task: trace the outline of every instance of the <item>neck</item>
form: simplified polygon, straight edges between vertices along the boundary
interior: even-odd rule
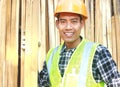
[[[76,41],[72,42],[65,42],[65,46],[66,44],[67,49],[76,48],[81,41],[81,39],[79,37]]]

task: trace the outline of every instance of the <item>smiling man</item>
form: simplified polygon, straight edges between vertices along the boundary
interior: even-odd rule
[[[38,81],[39,87],[104,87],[106,84],[107,86],[108,87],[120,87],[120,75],[117,69],[117,67],[111,56],[111,55],[108,49],[102,45],[94,42],[89,42],[91,41],[87,40],[81,36],[80,37],[82,27],[83,27],[87,18],[87,12],[84,3],[79,0],[59,0],[55,13],[55,17],[57,18],[56,22],[56,26],[59,31],[61,38],[65,41],[60,46],[53,48],[50,49],[47,55],[47,57],[43,67],[43,70],[40,72],[39,73]]]

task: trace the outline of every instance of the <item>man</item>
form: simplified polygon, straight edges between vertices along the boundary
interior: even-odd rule
[[[55,17],[57,18],[56,23],[56,25],[59,31],[60,35],[64,41],[61,45],[53,49],[50,49],[47,55],[46,62],[44,63],[43,70],[39,73],[38,84],[39,82],[39,87],[103,87],[106,85],[109,87],[120,87],[120,75],[118,71],[115,63],[112,58],[110,53],[107,48],[100,44],[91,42],[85,39],[81,36],[80,37],[81,30],[85,23],[86,18],[87,20],[87,15],[86,8],[84,4],[84,3],[79,0],[60,0],[58,3],[55,13]]]

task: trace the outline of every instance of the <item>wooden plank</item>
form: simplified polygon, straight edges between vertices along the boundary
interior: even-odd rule
[[[116,25],[117,33],[116,31],[117,38],[116,36],[117,40],[117,52],[118,64],[118,68],[120,72],[120,28],[119,30],[120,26],[120,17],[119,15],[116,19]]]
[[[92,0],[87,1],[87,0],[85,2],[87,8],[87,12],[88,18],[85,23],[85,37],[90,40],[93,41],[94,41],[94,31],[95,33],[94,28],[94,7],[95,9],[94,5],[94,1]]]
[[[102,26],[103,28],[102,23],[102,19],[101,6],[100,7],[101,0],[96,0],[95,3],[95,41],[101,43],[103,43],[102,39],[103,41],[102,36],[102,28],[103,30]]]
[[[53,14],[54,16],[53,4],[53,0],[48,0],[48,5],[49,19],[49,39],[50,43],[49,41],[50,45],[50,49],[51,48],[56,46],[56,40],[55,42],[56,38],[55,35],[56,37],[55,30],[54,22],[54,18]],[[51,10],[51,8],[52,8],[52,9]],[[53,38],[55,39],[52,39]]]
[[[32,87],[37,87],[38,80],[37,75],[38,77],[38,32],[40,28],[39,26],[39,22],[40,16],[39,17],[40,11],[40,6],[39,8],[40,4],[40,0],[33,0],[33,14],[32,12],[33,16],[32,19],[33,17],[32,25],[33,27],[31,31],[32,36],[31,40],[32,39],[31,43],[32,41],[31,46],[32,44],[31,48],[32,46],[32,52],[33,50],[32,54],[33,53],[31,58],[31,62],[33,62],[29,65],[31,65],[31,72],[32,76],[30,80],[30,81],[32,85],[33,86],[30,85],[29,87],[31,86]],[[27,87],[29,86],[24,86]]]
[[[5,37],[6,33],[6,0],[0,0],[0,42],[1,40],[0,45],[0,87],[5,87],[4,83],[5,85],[5,42],[6,40],[5,39],[6,35]]]
[[[54,0],[53,3],[53,15],[54,23],[55,35],[56,38],[55,39],[56,43],[55,41],[56,45],[58,45],[60,44],[60,38],[59,31],[56,27],[54,15],[55,10],[58,0]]]
[[[46,46],[46,53],[48,52],[49,48],[49,37],[48,39],[49,35],[49,26],[48,28],[49,24],[47,19],[49,18],[48,15],[48,4],[47,6],[48,0],[43,1],[45,2],[41,2],[44,3],[45,7],[44,9],[43,7],[43,11],[45,8],[44,16],[45,14],[45,24],[44,25],[46,29],[45,32],[46,45],[45,48]],[[42,9],[42,4],[40,8]],[[42,24],[41,22],[41,26],[42,28]],[[41,13],[43,14],[42,11]],[[42,17],[41,15],[40,17]],[[39,35],[41,35],[40,33]],[[46,55],[47,54],[45,54],[45,55]],[[44,55],[44,57],[45,57],[45,56]]]
[[[120,2],[118,0],[114,0],[113,3],[114,12],[115,20],[116,33],[116,37],[117,51],[117,61],[118,59],[117,63],[119,71],[120,71],[120,45],[119,47],[120,42],[119,40],[120,38],[120,28],[119,30],[120,24],[119,26],[120,22],[120,16],[119,18],[120,12],[120,7],[119,9]]]
[[[112,48],[112,56],[116,63],[117,63],[117,47],[116,40],[117,42],[116,37],[116,33],[115,20],[114,16],[113,15],[111,22],[112,29],[111,32],[112,38],[111,36],[112,40],[111,42],[112,46],[111,50]]]
[[[49,22],[49,20],[47,20],[48,18],[49,19],[50,16],[49,11],[49,7],[48,2],[49,4],[48,0],[46,0],[45,4],[46,2],[46,7],[45,5],[46,9],[45,7],[46,11],[46,17],[47,15],[46,19],[46,24],[47,23],[46,27],[47,25],[46,29],[48,29],[48,35],[45,35],[49,37],[47,37],[48,41],[49,45],[50,46],[46,47],[46,54],[48,52],[51,47],[50,44],[50,31],[49,33],[50,29],[49,26],[51,26]],[[53,6],[53,12],[55,10],[55,6]],[[58,3],[57,2],[57,0],[56,1],[56,2],[54,0],[54,3]],[[54,26],[55,28],[55,23]],[[52,26],[53,28],[53,25]],[[47,34],[47,33],[46,32],[46,34]],[[52,36],[51,35],[51,37],[52,37]],[[47,43],[47,42],[46,41],[46,43]]]
[[[116,16],[115,18],[116,28],[116,38],[117,50],[117,56],[118,62],[117,63],[119,71],[120,71],[120,28],[119,30],[120,26],[119,23],[120,25],[120,16]]]
[[[31,84],[33,83],[29,80],[32,79],[32,75],[33,76],[31,72],[31,64],[33,63],[31,61],[32,57],[31,59],[32,53],[32,47],[30,46],[32,46],[31,42],[32,38],[31,40],[32,36],[31,32],[32,28],[32,20],[33,22],[32,17],[32,9],[33,11],[32,6],[32,2],[34,1],[30,0],[26,0],[26,24],[25,28],[26,26],[25,31],[25,41],[26,39],[25,47],[25,51],[24,66],[24,78],[23,76],[24,80],[24,84],[23,87],[35,87]]]
[[[18,51],[19,49],[19,26],[20,28],[19,24],[20,20],[19,15],[20,17],[19,13],[20,15],[20,1],[18,0],[14,0],[17,2],[15,3],[16,7],[15,5],[16,11],[15,10],[16,19],[15,32],[15,37],[14,37],[16,41],[14,41],[16,42],[12,45],[17,47],[15,47],[15,53],[17,53],[15,58],[13,55],[15,62],[14,61],[15,67],[15,71],[14,69],[15,74],[13,75],[16,75],[14,81],[15,79],[16,84],[15,82],[15,86],[20,87],[19,84],[20,86],[19,81],[19,77],[20,79],[19,73],[19,69],[18,65],[19,61],[19,56],[20,56],[18,52],[20,51]],[[13,32],[12,34],[14,34]],[[14,7],[13,8],[14,10]],[[14,17],[14,16],[13,15],[13,17]],[[13,25],[14,25],[14,24],[13,23]],[[14,40],[14,39],[13,38],[13,40]]]
[[[21,23],[20,28],[21,26],[20,30],[21,28],[21,47],[20,45],[21,49],[21,53],[20,57],[21,55],[20,60],[20,68],[21,66],[20,71],[20,87],[24,87],[24,66],[25,60],[24,62],[25,56],[25,40],[23,43],[23,40],[27,39],[25,38],[25,34],[26,20],[26,0],[21,0],[20,4],[21,2]]]
[[[11,0],[7,1],[9,0],[7,0],[6,4],[7,6],[6,11],[7,9],[6,17],[7,15],[6,23],[7,21],[6,28],[6,59],[5,72],[5,82],[4,86],[7,87],[8,84],[11,85],[9,84],[7,79],[9,79],[8,74],[9,71],[7,70],[10,68],[9,63],[9,61],[11,57],[10,51],[11,47],[10,48],[11,44],[11,43],[10,39],[11,41],[10,36],[10,31],[11,27],[10,29],[11,24],[10,19],[11,21]],[[8,43],[9,43],[9,44],[8,45]],[[12,52],[12,51],[11,50],[11,52]],[[10,80],[11,80],[11,79],[10,78]]]
[[[44,35],[44,33],[41,32],[44,31],[44,29],[42,30],[42,20],[41,20],[42,19],[42,14],[41,13],[42,13],[42,4],[45,4],[45,3],[43,3],[40,1],[40,20],[39,23],[40,23],[40,28],[38,32],[39,34],[38,34],[38,43],[39,43],[39,48],[38,48],[38,70],[40,72],[42,68],[43,65],[43,62],[45,58],[41,57],[42,54],[42,51],[45,52],[45,49],[44,49],[44,44],[42,44],[42,38],[44,38],[45,35]],[[46,23],[46,24],[48,24]],[[49,41],[47,40],[47,41]],[[48,26],[48,25],[47,25]],[[47,31],[46,31],[47,32]],[[47,36],[48,37],[48,36]],[[49,42],[48,42],[49,43]],[[48,44],[49,45],[49,44]],[[43,46],[42,45],[43,45]],[[42,48],[43,47],[43,48]]]
[[[81,34],[79,34],[83,37],[87,36],[86,35],[85,31],[86,27],[85,29],[86,26],[82,26],[84,27],[81,29]],[[80,1],[86,2],[88,0],[82,0]],[[88,11],[88,10],[87,9],[87,11]],[[86,23],[86,22],[85,21],[85,23]]]
[[[120,26],[120,6],[119,8],[120,4],[120,1],[118,0],[117,3],[117,10],[118,14],[116,22],[117,30],[117,49],[118,53],[117,51],[118,57],[118,68],[120,72],[120,28],[119,30]]]
[[[107,43],[106,34],[106,8],[105,10],[106,6],[106,1],[102,0],[98,1],[95,1],[95,41],[100,43],[107,47]]]
[[[14,0],[11,4],[11,2],[12,1],[8,0],[7,4],[8,8],[7,6],[8,11],[8,15],[7,24],[8,22],[7,27],[7,36],[6,47],[7,45],[6,54],[6,67],[7,79],[9,80],[6,80],[7,82],[6,86],[9,87],[7,86],[12,87],[17,87],[17,78],[18,68],[17,70],[18,66],[18,23],[19,25],[18,21],[20,20],[18,20],[19,16],[18,18],[19,12],[19,3],[18,1],[20,0]]]
[[[106,3],[107,5],[107,0],[103,1],[105,0],[101,0],[101,5],[100,3],[101,10],[100,10],[102,14],[102,33],[100,37],[102,37],[102,41],[101,39],[103,45],[107,47],[108,47],[107,42],[107,28],[106,30],[107,24],[107,12],[106,14],[107,10],[107,6]],[[99,27],[99,29],[100,29],[100,28]]]
[[[25,30],[26,34],[25,32],[26,42],[25,52],[24,67],[24,87],[37,87],[37,63],[38,51],[37,53],[38,49],[38,24],[40,23],[37,23],[39,19],[38,16],[39,18],[39,13],[38,15],[39,9],[36,7],[39,7],[38,3],[40,2],[37,0],[27,0],[26,3],[26,28]]]
[[[111,19],[111,7],[112,9],[111,5],[111,1],[110,0],[106,0],[106,21],[107,25],[106,26],[107,34],[106,38],[107,36],[107,46],[111,54],[112,54],[112,32]]]
[[[39,35],[38,33],[39,37],[39,42],[40,46],[39,44],[38,55],[38,70],[40,71],[42,69],[43,63],[46,57],[46,50],[49,48],[46,48],[50,46],[45,46],[48,44],[45,42],[48,42],[49,44],[48,40],[49,42],[49,39],[45,40],[47,39],[45,38],[49,38],[49,31],[47,34],[46,29],[48,32],[48,28],[45,26],[48,26],[48,20],[47,19],[49,18],[46,18],[46,7],[47,9],[46,5],[46,1],[44,0],[43,0],[39,2],[43,4],[40,4],[40,9],[39,7],[40,11],[40,14],[39,12],[40,18],[39,23],[40,21],[39,31]]]

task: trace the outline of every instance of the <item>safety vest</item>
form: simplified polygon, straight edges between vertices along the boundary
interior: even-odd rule
[[[80,44],[79,44],[74,52],[71,57],[65,70],[63,77],[61,77],[61,76],[58,64],[59,64],[60,54],[63,44],[58,47],[54,48],[55,49],[50,49],[47,55],[47,60],[46,58],[47,64],[47,66],[50,79],[51,85],[51,87],[104,87],[104,82],[96,83],[96,82],[93,77],[92,70],[92,64],[95,52],[98,45],[97,43],[90,42],[85,39],[83,39]]]

